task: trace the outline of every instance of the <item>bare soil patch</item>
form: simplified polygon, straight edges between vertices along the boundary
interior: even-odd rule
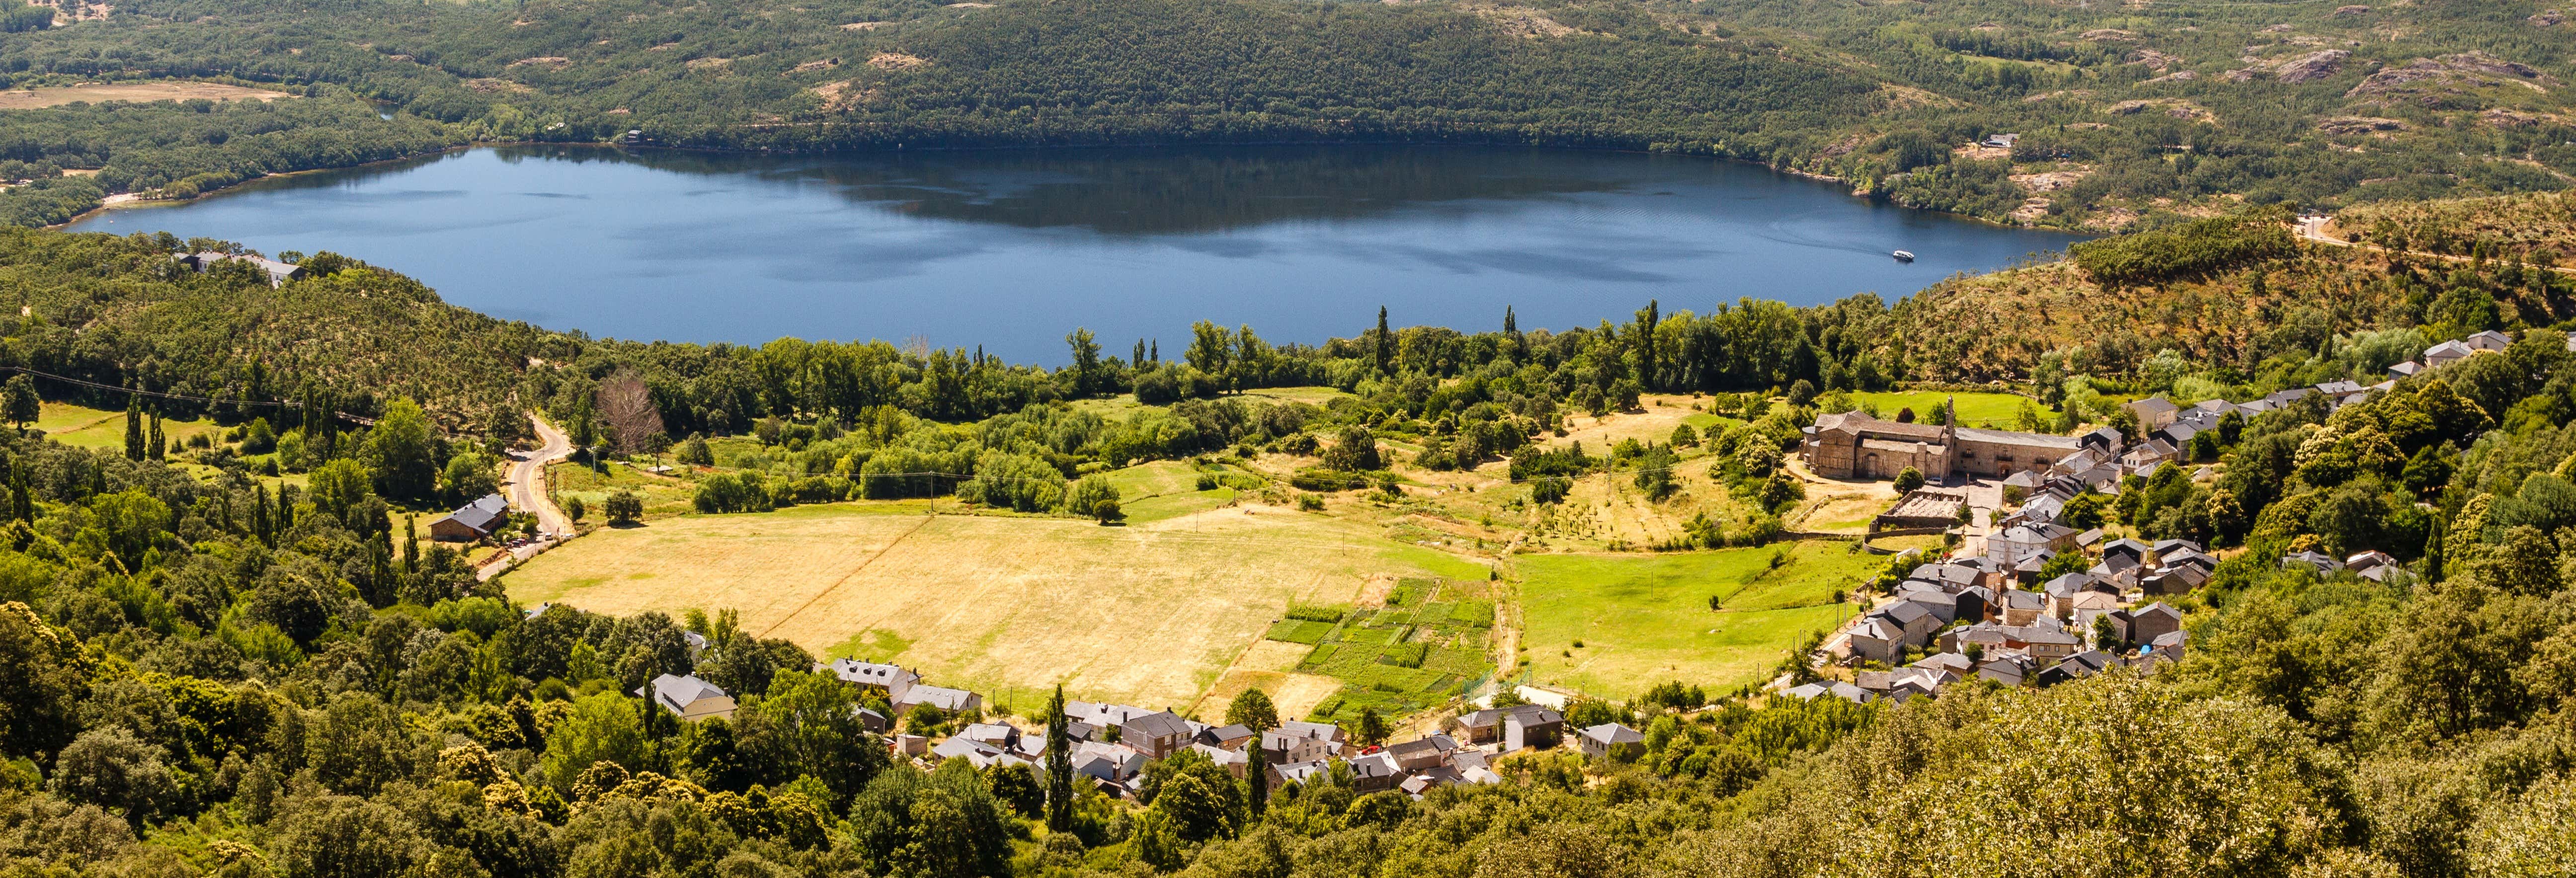
[[[96,83],[25,90],[0,91],[0,110],[43,108],[77,102],[129,101],[140,102],[204,99],[217,101],[244,100],[270,101],[295,96],[283,92],[214,83],[166,80],[148,82]]]
[[[900,53],[879,53],[870,57],[866,64],[881,70],[896,71],[913,69],[928,66],[931,62],[917,56]]]

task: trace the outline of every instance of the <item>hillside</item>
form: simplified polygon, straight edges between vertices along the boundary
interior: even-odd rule
[[[2565,281],[2513,267],[2299,243],[2268,213],[2089,243],[2061,263],[1966,280],[1893,308],[1863,298],[1809,310],[1756,302],[1587,330],[1467,334],[1421,326],[1286,350],[1208,324],[1176,362],[1085,356],[1055,374],[960,354],[789,340],[754,349],[596,341],[473,316],[404,279],[321,253],[281,288],[246,261],[195,274],[170,257],[217,244],[24,230],[0,232],[0,262],[30,315],[5,329],[11,358],[154,388],[294,388],[276,434],[217,406],[215,423],[39,405],[13,380],[0,399],[55,435],[0,430],[0,874],[92,876],[991,876],[1136,878],[1990,875],[2544,878],[2576,864],[2576,358],[2564,336]],[[1772,666],[1751,645],[1820,635],[1890,562],[1831,542],[1773,542],[1817,497],[1781,454],[1820,411],[1959,400],[1961,416],[2117,424],[2127,395],[2233,398],[2380,374],[2431,341],[2492,328],[2520,336],[2330,409],[2317,394],[2194,435],[2208,469],[2167,465],[2090,509],[2123,534],[2206,545],[2209,578],[2129,617],[2174,620],[2144,656],[2105,616],[2087,630],[2099,672],[1987,675],[2017,653],[1998,646],[1976,673],[1901,701],[1735,684],[1777,672],[1796,682],[1861,674],[1793,647]],[[599,463],[563,493],[655,485],[648,515],[486,582],[447,547],[395,538],[405,511],[489,492],[498,466],[388,395],[420,392],[451,422],[502,405],[511,389],[624,446],[644,419],[746,430],[663,449],[685,475]],[[1466,692],[1488,643],[1514,668],[1582,684],[1591,695],[1495,723],[1532,746],[1470,756],[1387,721]],[[1283,726],[1272,750],[1315,758],[1239,780],[1175,718],[1149,711],[1075,726],[1084,683],[1142,698],[1225,692],[1185,708],[1208,726],[1330,716],[1338,727]],[[2151,325],[2094,341],[2114,317],[2024,322],[2030,374],[1953,317],[1985,295],[2053,310],[2093,294]],[[832,653],[900,656],[996,685],[991,702],[912,701],[813,667]],[[1976,369],[2033,380],[2041,400],[1887,385],[1973,349]],[[1694,513],[1651,551],[1591,522]],[[1617,738],[1618,747],[1542,746],[1546,717]],[[1536,555],[1504,534],[1526,523],[1551,544]],[[888,731],[941,748],[909,759]],[[324,415],[333,395],[374,424]]]
[[[1897,203],[2014,222],[2105,230],[2279,202],[2314,205],[2565,189],[2576,168],[2566,83],[2575,78],[2560,16],[2533,0],[2470,7],[2047,5],[1988,0],[1930,6],[1674,0],[1591,0],[1513,5],[1460,0],[1315,6],[1278,0],[1029,0],[941,5],[915,0],[699,5],[646,0],[280,5],[213,0],[148,0],[49,30],[0,34],[0,59],[15,87],[59,87],[98,79],[203,78],[280,86],[302,97],[261,103],[84,105],[0,113],[0,140],[19,177],[51,181],[0,195],[0,216],[17,223],[55,223],[113,191],[184,197],[269,172],[349,164],[477,141],[622,141],[726,149],[799,150],[1193,142],[1380,141],[1520,143],[1704,153],[1837,178]],[[96,178],[52,178],[55,168],[104,169]],[[2020,135],[2009,146],[1967,146],[2000,133]],[[122,133],[108,141],[78,136],[103,124]]]

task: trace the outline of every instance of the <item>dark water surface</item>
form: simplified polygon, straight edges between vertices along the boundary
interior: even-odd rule
[[[159,231],[240,241],[264,252],[333,250],[416,276],[456,304],[545,326],[634,339],[756,343],[787,335],[813,339],[925,339],[934,346],[981,346],[1016,361],[1064,362],[1064,334],[1085,325],[1122,356],[1137,337],[1158,338],[1177,355],[1193,319],[1251,325],[1270,342],[1313,342],[1366,329],[1383,303],[1397,325],[1440,324],[1470,331],[1496,329],[1508,304],[1525,330],[1623,320],[1653,298],[1669,313],[1753,296],[1809,305],[1864,291],[1899,298],[1955,272],[1991,269],[2071,241],[2064,235],[1995,227],[1853,199],[1834,186],[1708,159],[1615,153],[1463,147],[1319,146],[972,152],[775,157],[567,148],[484,149],[396,164],[267,180],[181,206],[107,212],[75,224],[82,231]],[[1910,265],[1889,258],[1899,248],[1920,256]]]

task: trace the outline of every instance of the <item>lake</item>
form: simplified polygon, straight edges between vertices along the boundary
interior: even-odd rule
[[[480,149],[357,169],[272,178],[181,205],[101,212],[72,226],[85,232],[161,231],[239,241],[263,252],[332,250],[417,277],[455,304],[552,328],[633,339],[757,343],[776,338],[923,340],[934,346],[977,346],[1019,362],[1064,363],[1066,333],[1088,326],[1115,355],[1146,337],[1184,347],[1192,320],[1251,326],[1269,341],[1315,343],[1364,331],[1384,304],[1396,325],[1435,324],[1471,331],[1498,329],[1507,305],[1525,330],[1625,321],[1652,298],[1668,313],[1754,297],[1812,305],[1867,291],[1895,300],[1954,273],[1994,269],[2075,240],[2062,234],[1998,227],[1856,199],[1834,185],[1703,158],[1584,151],[1428,146],[1283,146],[767,156],[558,147]],[[1889,257],[1902,248],[1919,255],[1910,265]]]

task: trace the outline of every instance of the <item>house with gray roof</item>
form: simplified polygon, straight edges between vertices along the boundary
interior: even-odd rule
[[[1614,722],[1589,727],[1580,731],[1577,736],[1578,747],[1585,756],[1623,761],[1633,760],[1645,752],[1645,736],[1639,731]]]
[[[1194,732],[1186,721],[1166,710],[1127,719],[1118,725],[1121,744],[1138,750],[1153,759],[1166,758],[1187,746]]]
[[[737,707],[735,700],[718,687],[694,676],[679,676],[663,674],[632,693],[640,698],[646,698],[683,720],[694,721],[710,718],[730,717]]]
[[[429,531],[434,541],[471,542],[489,538],[508,526],[509,505],[506,499],[498,493],[486,495],[430,522]]]

